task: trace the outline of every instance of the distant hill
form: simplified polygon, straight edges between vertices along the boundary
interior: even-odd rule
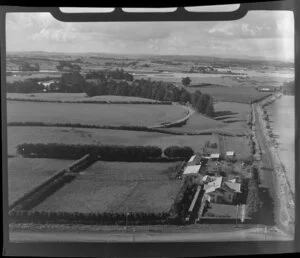
[[[276,60],[263,60],[259,57],[251,56],[242,56],[238,58],[226,57],[205,56],[199,55],[161,55],[139,54],[133,54],[111,53],[97,53],[93,52],[75,53],[50,52],[42,51],[26,51],[22,52],[21,51],[17,52],[8,52],[8,54],[37,55],[49,55],[72,56],[95,56],[111,58],[123,58],[134,59],[145,58],[154,60],[157,59],[161,59],[177,61],[195,61],[209,63],[215,63],[221,62],[225,63],[232,62],[243,63],[245,64],[250,62],[250,63],[262,65],[278,65],[282,64],[287,65],[294,65],[293,62],[289,62]]]

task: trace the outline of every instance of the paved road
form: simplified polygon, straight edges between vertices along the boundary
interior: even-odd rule
[[[276,197],[275,182],[274,167],[272,158],[269,147],[264,136],[263,129],[262,130],[261,125],[259,122],[259,115],[256,108],[255,104],[254,109],[256,120],[256,125],[255,123],[256,130],[256,134],[257,140],[260,145],[262,152],[262,160],[264,164],[267,169],[263,170],[264,173],[260,175],[260,177],[262,181],[261,183],[267,186],[268,186],[270,193],[274,199]]]
[[[201,241],[205,242],[228,241],[292,241],[291,237],[281,232],[268,232],[266,235],[264,228],[254,228],[250,229],[242,229],[238,231],[226,232],[216,232],[194,233],[127,233],[108,233],[86,232],[28,232],[10,232],[10,241],[15,242],[178,242]]]

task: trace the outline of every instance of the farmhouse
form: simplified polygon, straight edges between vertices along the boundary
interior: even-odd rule
[[[241,193],[241,185],[240,183],[236,183],[235,179],[229,181],[223,182],[223,177],[211,177],[207,175],[203,177],[203,182],[205,183],[204,188],[206,194],[210,195],[211,199],[211,202],[216,203],[234,203],[239,193]]]

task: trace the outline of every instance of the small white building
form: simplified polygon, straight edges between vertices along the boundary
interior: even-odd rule
[[[233,151],[226,151],[226,156],[229,157],[234,157],[235,156],[235,152]]]

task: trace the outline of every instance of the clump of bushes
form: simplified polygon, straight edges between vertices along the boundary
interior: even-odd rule
[[[216,142],[212,143],[209,142],[211,141],[206,141],[204,146],[207,148],[211,148],[215,149],[219,146],[218,145]]]
[[[182,147],[180,146],[170,146],[164,150],[164,154],[165,156],[175,158],[175,157],[190,158],[194,153],[193,149],[187,146]]]
[[[259,210],[261,205],[259,193],[259,186],[258,188],[259,182],[259,178],[258,171],[257,167],[252,167],[251,171],[252,175],[248,182],[248,193],[246,203],[247,207],[246,212],[247,210],[247,216],[251,217],[253,221],[256,221],[256,223],[259,219]]]

